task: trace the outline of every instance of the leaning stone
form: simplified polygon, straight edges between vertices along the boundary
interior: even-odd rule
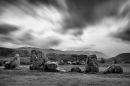
[[[122,74],[123,72],[123,68],[120,66],[114,65],[112,65],[108,67],[104,72],[104,74],[108,74],[113,73]]]
[[[18,68],[20,65],[20,59],[19,54],[16,54],[16,55],[13,60],[11,64],[14,65],[16,65],[14,66]]]
[[[15,69],[19,68],[20,64],[20,59],[19,54],[16,54],[16,55],[12,60],[5,63],[5,69]]]

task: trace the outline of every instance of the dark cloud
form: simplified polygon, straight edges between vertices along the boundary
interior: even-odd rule
[[[73,33],[73,35],[77,37],[82,35],[83,34],[83,30],[79,30]]]
[[[14,41],[11,37],[5,36],[0,36],[0,41],[5,42],[14,42]]]
[[[122,5],[123,1],[125,2],[126,0],[125,1],[123,0],[67,0],[67,3],[69,10],[68,10],[71,15],[72,16],[68,19],[66,19],[66,23],[65,27],[68,28],[73,28],[78,27],[80,28],[86,26],[88,24],[93,24],[97,22],[103,18],[106,17],[112,16],[116,16],[118,12],[117,12],[120,5],[121,3]]]
[[[15,12],[19,12],[19,14],[24,14],[34,17],[39,17],[38,13],[36,11],[37,8],[39,8],[44,10],[46,10],[41,7],[43,6],[47,6],[45,7],[50,6],[54,6],[56,8],[60,8],[61,9],[65,7],[63,6],[61,1],[59,0],[0,0],[0,13],[1,15],[4,11],[5,10],[12,10],[12,12],[15,11]]]
[[[21,43],[24,44],[32,45],[34,44],[30,41],[33,41],[34,37],[33,36],[30,32],[24,32],[26,33],[22,34],[22,36],[16,39]]]
[[[130,20],[129,23],[124,27],[119,29],[116,33],[112,34],[112,36],[113,36],[120,39],[124,41],[130,41]],[[128,18],[129,21],[130,17],[130,6],[129,2],[125,4],[124,4],[123,8],[119,14],[120,17],[125,18],[123,17]]]
[[[119,7],[121,3],[123,3],[128,0],[61,0],[63,1],[59,0],[0,0],[0,5],[2,6],[11,5],[18,6],[16,7],[28,14],[32,15],[33,17],[37,15],[37,13],[35,13],[34,8],[31,7],[33,6],[37,6],[41,5],[54,6],[59,8],[61,7],[65,7],[61,5],[63,5],[63,3],[67,5],[68,11],[70,15],[70,17],[65,20],[65,23],[64,28],[67,29],[77,28],[81,28],[87,25],[88,24],[93,24],[97,22],[101,19],[107,16],[116,16],[118,12],[117,12]]]
[[[8,9],[9,10],[21,12],[21,14],[25,13],[31,16],[35,16],[36,14],[33,8],[34,7],[29,4],[29,2],[28,4],[26,0],[0,0],[0,5],[1,15],[3,11],[4,13],[4,10]]]
[[[37,6],[41,5],[54,6],[59,8],[61,7],[65,7],[61,5],[63,5],[63,3],[67,5],[68,9],[69,14],[70,12],[70,17],[65,20],[65,24],[66,23],[64,28],[73,28],[77,27],[78,28],[86,26],[86,24],[92,24],[96,22],[102,18],[106,16],[111,16],[116,15],[117,11],[116,13],[119,3],[123,0],[61,0],[63,1],[59,0],[0,0],[0,4],[3,6],[10,5],[18,6],[16,7],[19,8],[19,9],[24,11],[25,13],[33,15],[33,16],[37,14],[35,12],[33,7],[32,9],[32,6]]]
[[[11,25],[5,24],[1,24],[0,27],[0,34],[6,35],[10,33],[18,30],[18,27]]]
[[[58,46],[62,41],[62,40],[55,37],[47,37],[49,38],[45,38],[47,39],[43,42],[42,47],[47,48]]]
[[[10,3],[13,4],[19,2],[19,0],[0,0],[0,4],[6,3]]]
[[[6,35],[0,35],[0,41],[3,42],[7,42],[19,45],[19,44],[22,45],[20,44],[25,45],[34,45],[31,41],[33,40],[33,36],[29,33],[28,34],[27,32],[23,34],[19,37],[20,36],[16,37],[18,36]]]
[[[61,8],[65,7],[63,6],[65,2],[64,1],[66,0],[27,0],[27,2],[33,5],[42,5],[40,4],[44,5],[53,6]]]
[[[17,5],[22,2],[21,1],[21,0],[0,0],[0,7],[10,5]]]
[[[53,5],[51,4],[55,5],[57,4],[56,1],[58,0],[27,0],[28,2],[33,4],[36,5],[42,4]]]
[[[125,3],[120,10],[119,15],[120,16],[122,17],[126,17],[130,18],[130,3],[129,5],[130,1],[129,1]]]
[[[130,41],[130,26],[129,26],[125,28],[122,28],[123,30],[119,32],[118,31],[115,35],[114,33],[114,37],[121,39],[124,41]]]
[[[6,5],[5,4],[7,5],[10,4],[14,5],[23,4],[27,4],[25,3],[31,4],[36,6],[41,5],[48,5],[59,6],[59,3],[58,2],[60,1],[56,0],[0,0],[0,4],[2,5]]]
[[[65,20],[65,24],[63,28],[64,30],[61,32],[68,33],[67,31],[70,29],[81,29],[71,34],[73,35],[76,36],[79,36],[83,34],[83,27],[88,26],[86,25],[94,24],[100,20],[105,17],[116,16],[117,16],[119,12],[119,6],[127,0],[64,0],[68,8],[67,12],[69,12],[70,16],[70,17]],[[33,6],[46,5],[51,6],[51,5],[59,7],[63,4],[60,4],[59,1],[61,0],[0,0],[0,7],[8,5],[12,5],[19,9],[24,11],[26,13],[33,16],[33,17],[37,15],[37,13],[33,10],[36,9],[31,7]],[[0,26],[0,34],[7,34],[11,32],[17,30],[13,28],[11,28],[9,29],[7,25],[6,29],[2,29],[4,28]],[[127,14],[127,13],[125,10],[122,14],[123,16]],[[22,39],[19,40],[23,41],[26,40],[24,36]],[[32,37],[30,36],[26,36],[30,38]],[[1,8],[0,10],[1,12]],[[54,44],[56,44],[55,42]]]
[[[50,40],[48,43],[49,46],[55,46],[59,45],[61,41],[57,39],[52,39],[54,40]]]

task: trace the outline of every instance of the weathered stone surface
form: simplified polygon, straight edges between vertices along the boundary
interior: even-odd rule
[[[98,61],[97,60],[97,56],[95,55],[91,55],[87,57],[89,58],[86,59],[85,70],[84,72],[87,73],[95,73],[99,72]]]
[[[104,74],[117,73],[119,74],[123,73],[123,68],[120,66],[114,65],[112,65],[108,67],[104,72]]]
[[[5,60],[0,60],[0,66],[4,66],[7,61]]]
[[[5,69],[14,69],[19,67],[20,65],[20,59],[19,54],[16,54],[14,58],[12,60],[5,63]]]
[[[15,65],[13,65],[10,63],[6,63],[5,65],[5,69],[15,69]]]
[[[56,62],[52,62],[48,61],[45,65],[45,67],[44,71],[51,72],[59,72],[58,68],[57,70],[58,66],[58,63]]]
[[[72,68],[71,68],[70,72],[77,72],[81,73],[83,71],[78,67],[74,67]]]
[[[46,61],[44,57],[42,52],[34,50],[31,51],[30,64],[30,70],[44,70],[45,66],[45,63]]]

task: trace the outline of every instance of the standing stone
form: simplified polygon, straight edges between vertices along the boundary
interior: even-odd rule
[[[45,68],[45,64],[47,60],[45,58],[42,52],[40,51],[39,50],[37,57],[38,55],[38,62],[37,60],[38,68],[39,70],[43,70],[43,72]]]
[[[43,57],[43,53],[40,51],[32,50],[31,52],[30,65],[30,70],[44,70],[46,61],[45,57]]]
[[[6,63],[5,64],[5,68],[8,69],[12,69],[19,68],[20,64],[20,59],[19,54],[16,54],[14,58],[10,61]]]
[[[37,61],[38,59],[36,50],[32,50],[31,52],[30,61],[30,70],[34,70],[38,68]]]
[[[20,65],[20,58],[19,54],[16,54],[12,62],[12,65],[14,65],[18,68]]]
[[[85,68],[85,73],[95,73],[99,72],[98,61],[97,60],[97,56],[95,55],[91,55],[87,57],[89,58],[86,59]]]

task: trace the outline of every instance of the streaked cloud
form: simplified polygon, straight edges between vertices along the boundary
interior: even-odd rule
[[[11,33],[12,32],[19,30],[18,29],[18,27],[12,25],[4,24],[0,24],[0,34],[6,35]]]
[[[129,11],[130,1],[128,0],[1,0],[0,3],[0,44],[1,46],[12,47],[31,46],[43,48],[52,48],[64,50],[89,50],[100,51],[110,55],[113,55],[124,52],[129,52],[130,48],[128,48],[130,39],[129,32],[130,32],[129,23],[130,13],[129,15],[130,9]],[[124,40],[126,41],[122,41],[122,39]]]

